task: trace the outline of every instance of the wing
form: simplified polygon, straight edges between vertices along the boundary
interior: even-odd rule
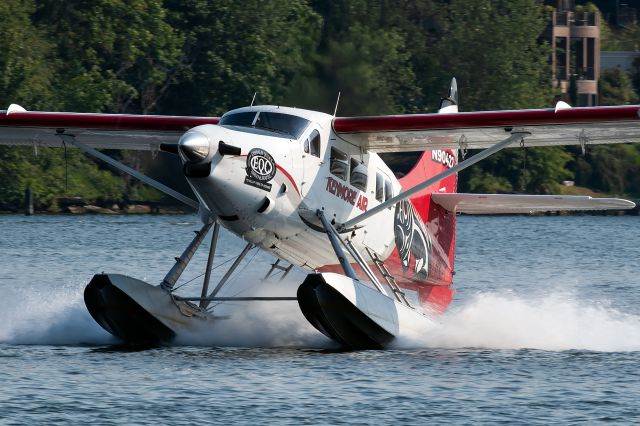
[[[484,194],[451,193],[432,193],[432,200],[447,210],[454,212],[473,214],[503,214],[526,213],[554,211],[612,210],[629,209],[636,207],[634,203],[627,200],[612,198],[594,198],[587,196],[541,195]]]
[[[490,147],[509,136],[512,131],[521,131],[531,133],[525,139],[523,146],[579,145],[640,142],[640,106],[628,106],[573,108],[560,105],[555,109],[523,110],[513,111],[495,111],[367,117],[338,117],[333,120],[334,131],[342,139],[357,146],[379,152],[421,151],[427,149],[477,149]]]
[[[7,111],[0,111],[0,145],[20,145],[61,147],[62,141],[58,134],[62,133],[75,136],[81,142],[94,148],[131,149],[157,151],[161,143],[176,143],[181,135],[187,130],[200,124],[216,124],[220,119],[209,117],[166,116],[106,114],[62,113],[48,112],[28,112],[13,104]]]

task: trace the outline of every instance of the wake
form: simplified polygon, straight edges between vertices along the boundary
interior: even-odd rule
[[[436,320],[432,326],[412,336],[401,339],[396,343],[398,348],[419,347],[437,348],[534,349],[554,351],[573,350],[585,350],[609,352],[624,351],[640,351],[640,316],[627,314],[602,304],[577,300],[568,294],[531,298],[500,294],[489,292],[476,295],[469,302],[457,307],[453,304],[451,311]]]
[[[96,323],[86,309],[83,298],[86,282],[79,285],[68,285],[53,288],[33,284],[0,289],[2,296],[0,300],[0,344],[31,345],[107,345],[120,343],[119,339],[115,338]],[[314,329],[304,318],[295,301],[277,302],[250,302],[242,304],[226,304],[216,307],[215,312],[221,319],[207,322],[193,332],[180,335],[173,344],[180,346],[278,347],[331,348],[336,345]]]
[[[48,345],[96,345],[117,343],[117,341],[94,321],[84,306],[83,293],[86,282],[79,286],[50,287],[46,286],[26,286],[3,288],[0,304],[0,343],[17,344]]]
[[[514,349],[527,348],[554,351],[573,350],[612,351],[640,351],[640,316],[621,312],[603,304],[578,300],[567,294],[532,298],[488,292],[476,295],[467,302],[456,305],[455,300],[449,313],[435,319],[429,326],[412,336],[400,338],[395,344],[395,348],[463,348]],[[0,303],[0,343],[22,345],[102,345],[117,344],[117,340],[95,323],[85,308],[82,295],[86,283],[53,288],[30,286],[3,288]],[[300,312],[296,302],[251,302],[242,304],[220,306],[215,312],[225,318],[211,322],[193,333],[180,336],[175,345],[257,347],[334,348],[334,344],[308,324]]]

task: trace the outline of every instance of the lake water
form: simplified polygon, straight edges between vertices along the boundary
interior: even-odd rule
[[[84,308],[81,291],[95,272],[117,272],[158,283],[199,227],[195,216],[0,216],[0,424],[182,424],[203,423],[266,424],[464,424],[639,423],[640,419],[640,217],[459,217],[455,284],[458,292],[450,310],[426,333],[399,342],[392,350],[339,352],[304,320],[295,302],[219,305],[215,310],[232,316],[214,327],[209,335],[182,339],[177,346],[133,351],[121,347],[93,321]],[[291,296],[304,275],[297,271],[283,283],[259,284],[273,258],[251,251],[241,277],[235,277],[225,290],[227,295],[264,294]],[[203,246],[180,282],[182,294],[198,295],[208,244]],[[243,247],[243,242],[223,231],[216,264],[232,259]],[[215,270],[214,279],[222,274],[224,267]]]

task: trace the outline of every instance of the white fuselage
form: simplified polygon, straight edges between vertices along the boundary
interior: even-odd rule
[[[342,223],[377,205],[386,198],[399,193],[400,185],[384,162],[374,153],[364,152],[336,136],[331,127],[332,116],[322,113],[285,107],[259,106],[234,110],[224,115],[219,125],[204,125],[191,129],[181,140],[194,132],[205,135],[209,145],[209,151],[199,163],[211,162],[210,173],[204,177],[186,177],[200,201],[200,215],[204,222],[212,217],[220,220],[221,224],[242,238],[295,265],[313,269],[329,264],[336,264],[337,260],[316,213],[319,208],[332,223]],[[346,234],[358,249],[363,250],[365,246],[377,253],[384,260],[394,248],[393,224],[394,216],[391,208],[361,223],[355,231]],[[239,149],[240,155],[221,155],[220,142]],[[286,123],[288,117],[295,119],[297,127]],[[290,129],[293,134],[285,133],[282,129]],[[182,155],[186,164],[190,160]]]

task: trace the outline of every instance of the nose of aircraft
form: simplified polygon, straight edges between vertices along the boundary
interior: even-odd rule
[[[189,163],[199,163],[206,159],[209,155],[210,149],[210,141],[206,135],[197,131],[189,131],[180,138],[178,146],[180,154],[184,162]]]

